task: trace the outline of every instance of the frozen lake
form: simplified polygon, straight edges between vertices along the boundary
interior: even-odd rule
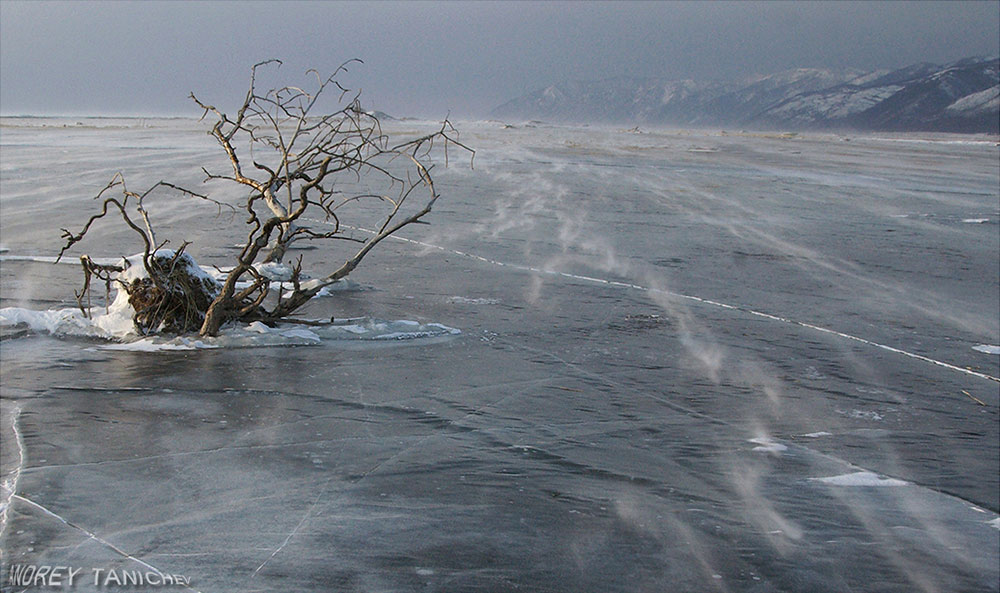
[[[181,575],[188,590],[204,592],[561,591],[997,592],[1000,575],[1000,315],[1000,152],[995,139],[977,137],[789,135],[706,131],[627,131],[481,122],[460,124],[461,140],[477,150],[474,170],[460,159],[434,169],[441,198],[425,225],[409,227],[379,249],[350,277],[354,284],[310,303],[305,315],[396,322],[381,334],[239,343],[242,347],[148,351],[115,349],[116,344],[55,326],[54,334],[13,324],[36,311],[73,309],[82,278],[78,265],[48,263],[61,247],[60,228],[76,229],[97,205],[90,199],[121,169],[135,189],[162,179],[202,189],[200,166],[224,167],[221,152],[199,122],[187,120],[4,119],[0,134],[0,264],[2,493],[2,588],[22,592],[10,571],[60,566],[80,570],[74,591],[111,591],[121,575]],[[244,232],[201,202],[169,196],[152,202],[154,224],[205,265],[224,264]],[[68,256],[118,257],[142,250],[132,234],[109,224]],[[412,324],[461,330],[403,340],[368,339]],[[387,122],[389,134],[428,131],[434,124]],[[302,250],[308,265],[345,256]]]

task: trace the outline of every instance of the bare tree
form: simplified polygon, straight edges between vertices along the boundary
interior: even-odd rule
[[[436,131],[392,145],[375,115],[362,109],[358,94],[352,94],[336,81],[351,60],[324,79],[314,69],[306,73],[316,76],[313,89],[286,86],[261,92],[256,89],[258,68],[281,61],[269,60],[253,65],[248,93],[233,117],[191,94],[192,99],[214,122],[210,131],[227,156],[231,170],[223,173],[204,171],[207,180],[226,180],[248,189],[248,196],[238,207],[246,213],[246,237],[232,266],[226,270],[222,285],[210,290],[208,302],[200,296],[207,288],[189,274],[184,274],[183,248],[162,256],[142,201],[155,189],[168,188],[207,201],[211,198],[162,181],[141,194],[129,191],[119,173],[97,197],[114,188],[122,190],[122,199],[104,198],[102,212],[91,217],[78,234],[63,230],[66,243],[60,255],[83,238],[96,220],[114,211],[144,240],[143,263],[149,280],[118,283],[136,302],[135,326],[141,331],[192,331],[195,322],[201,336],[216,335],[223,324],[234,320],[273,323],[286,318],[327,286],[349,275],[376,245],[405,226],[423,221],[438,198],[431,175],[430,152],[440,145],[446,158],[449,144],[474,155],[474,151],[461,143],[452,124],[446,119]],[[315,279],[303,281],[301,256],[292,267],[289,292],[269,299],[271,280],[259,270],[261,263],[282,261],[293,241],[353,242],[356,246],[339,266],[324,271]],[[378,211],[375,228],[365,233],[341,223],[346,207],[367,203],[366,214]],[[89,295],[91,274],[111,283],[122,270],[97,265],[84,255],[85,287],[77,296],[81,305]],[[336,110],[318,115],[320,100],[336,92]],[[321,214],[326,230],[316,231],[304,223]],[[364,190],[343,192],[352,183],[365,186]],[[386,189],[383,193],[366,189],[373,185]]]

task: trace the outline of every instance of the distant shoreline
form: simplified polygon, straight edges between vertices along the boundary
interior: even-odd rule
[[[710,127],[678,126],[659,124],[644,126],[607,122],[553,122],[540,120],[509,122],[493,119],[455,120],[465,126],[502,126],[512,130],[538,128],[571,129],[592,129],[596,131],[644,134],[741,137],[767,138],[781,140],[802,140],[812,138],[836,138],[849,142],[852,138],[872,140],[944,143],[955,141],[965,143],[1000,144],[1000,134],[988,132],[947,132],[927,130],[893,131],[839,129],[726,129],[719,126]],[[189,122],[195,125],[201,119],[198,115],[106,115],[0,115],[0,128],[17,129],[125,129],[143,127],[143,122]],[[432,120],[412,118],[395,118],[382,124],[438,123]],[[105,125],[89,125],[83,122],[104,122]],[[130,122],[116,125],[112,122]]]

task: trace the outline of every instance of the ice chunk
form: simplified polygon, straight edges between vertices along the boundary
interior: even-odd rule
[[[909,482],[893,478],[889,478],[872,472],[864,471],[823,478],[811,478],[811,481],[815,481],[837,486],[858,487],[874,487],[903,486],[909,484]]]
[[[973,346],[972,349],[983,353],[989,354],[1000,355],[1000,346],[994,345],[985,345],[981,345]]]
[[[67,309],[38,311],[13,307],[0,309],[0,322],[6,325],[13,325],[24,324],[33,331],[61,335],[111,339],[115,337],[111,330],[115,324],[104,318],[105,323],[100,324],[96,323],[96,319],[89,319],[84,316],[82,311],[78,309]],[[131,318],[127,320],[131,325]]]
[[[202,340],[181,337],[171,340],[164,340],[156,338],[146,338],[132,342],[121,343],[104,346],[103,349],[110,350],[129,351],[148,352],[171,351],[180,351],[218,348],[220,346],[213,344],[209,344]]]

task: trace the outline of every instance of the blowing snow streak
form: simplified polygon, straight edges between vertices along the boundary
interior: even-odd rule
[[[935,365],[976,377],[1000,383],[1000,378],[911,352],[832,329],[755,310],[739,305],[734,305],[700,297],[624,282],[589,276],[580,275],[517,264],[503,262],[484,257],[479,255],[394,235],[392,239],[450,253],[494,265],[519,271],[541,274],[642,291],[667,295],[721,308],[745,313],[766,319],[793,325],[836,336]],[[376,234],[373,230],[357,227],[348,227],[365,233]],[[312,222],[326,224],[330,223],[316,219],[308,219]]]

